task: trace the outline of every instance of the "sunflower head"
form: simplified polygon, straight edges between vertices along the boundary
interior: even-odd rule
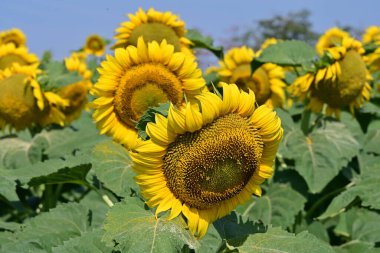
[[[238,48],[234,48],[227,52],[223,61],[220,62],[220,67],[218,71],[221,81],[225,82],[234,83],[240,88],[246,91],[249,89],[253,90],[256,96],[256,100],[259,105],[266,104],[271,107],[277,107],[282,106],[285,100],[284,88],[286,85],[282,80],[285,76],[284,70],[279,66],[269,63],[263,65],[252,74],[251,73],[251,62],[254,58],[255,54],[253,50],[245,46]]]
[[[69,72],[77,72],[83,79],[88,80],[92,77],[92,73],[91,72],[87,67],[86,60],[87,56],[85,53],[81,52],[73,52],[70,57],[66,58],[65,59],[65,66]]]
[[[104,40],[103,39],[103,38],[98,35],[94,34],[87,37],[84,49],[87,54],[92,54],[96,56],[101,56],[105,53],[105,49],[106,45]]]
[[[369,99],[371,88],[368,83],[370,76],[361,55],[365,52],[361,45],[361,43],[349,37],[345,37],[342,41],[342,46],[339,46],[326,49],[329,56],[333,58],[333,63],[326,67],[320,69],[315,73],[309,73],[296,79],[289,89],[292,94],[302,100],[309,98],[310,102],[308,106],[311,110],[318,113],[322,111],[324,104],[327,104],[326,114],[329,115],[335,114],[339,119],[340,108],[348,106],[352,112],[361,105],[364,101]]]
[[[363,35],[362,40],[363,44],[365,44],[373,42],[380,42],[380,26],[371,26],[369,27],[368,27]]]
[[[35,74],[31,68],[25,68],[15,65],[15,66],[4,71],[0,77],[0,120],[3,126],[7,126],[12,129],[16,129],[18,131],[26,128],[30,126],[35,122],[37,115],[43,111],[45,106],[45,102],[39,85],[35,79]]]
[[[319,54],[321,55],[324,53],[325,49],[340,46],[342,45],[343,38],[348,37],[350,37],[349,33],[339,28],[335,27],[333,27],[325,32],[319,39],[316,45],[316,49]]]
[[[0,32],[0,45],[11,44],[12,44],[16,47],[14,48],[23,47],[24,47],[26,43],[26,37],[24,33],[19,29],[15,28],[12,29]]]
[[[169,110],[167,118],[161,115],[156,115],[155,123],[148,123],[146,130],[150,139],[139,144],[130,154],[134,163],[133,167],[138,175],[136,179],[150,207],[157,207],[156,214],[165,211],[170,210],[169,220],[181,214],[186,217],[190,231],[201,238],[207,231],[208,225],[217,219],[226,215],[238,205],[243,203],[250,199],[252,194],[261,195],[260,184],[273,175],[272,167],[281,138],[283,133],[280,120],[273,111],[264,105],[255,109],[255,95],[250,89],[247,93],[239,90],[236,85],[223,84],[223,99],[212,93],[208,92],[196,96],[198,103],[194,105],[189,103],[178,109],[172,104]]]
[[[2,71],[13,66],[15,64],[22,65],[20,66],[34,65],[38,65],[39,60],[38,59],[36,55],[28,53],[28,49],[24,47],[22,47],[16,48],[14,44],[11,43],[3,45],[0,45],[0,71]]]
[[[149,107],[156,106],[160,103],[170,101],[174,104],[179,106],[184,100],[184,95],[190,100],[205,89],[205,82],[201,75],[201,71],[193,60],[181,52],[174,52],[174,47],[170,45],[164,39],[159,45],[156,41],[146,44],[141,37],[136,46],[129,46],[125,49],[121,48],[115,50],[115,57],[107,56],[107,60],[102,63],[99,69],[100,75],[98,82],[91,91],[98,97],[92,104],[96,110],[93,116],[102,134],[106,133],[114,137],[115,140],[128,145],[136,136],[135,124]]]
[[[117,40],[113,48],[126,47],[129,45],[137,46],[137,44],[139,37],[143,37],[144,41],[149,42],[156,41],[159,43],[165,39],[167,43],[173,45],[176,52],[180,51],[191,54],[189,47],[191,43],[188,39],[184,37],[185,33],[185,24],[178,16],[173,14],[170,12],[160,12],[151,8],[146,12],[140,8],[135,14],[128,14],[130,21],[121,23],[119,28],[116,31],[117,35],[113,38]]]
[[[52,92],[44,92],[43,94],[45,101],[46,99],[46,104],[47,104],[42,112],[38,114],[37,118],[37,122],[40,126],[45,127],[52,124],[56,124],[61,126],[65,126],[64,125],[66,121],[66,117],[64,113],[61,111],[65,110],[65,108],[69,107],[70,103],[67,99],[64,99],[57,94]]]

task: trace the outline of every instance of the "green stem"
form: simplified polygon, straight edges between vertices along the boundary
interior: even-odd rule
[[[305,110],[304,110],[302,114],[301,125],[301,129],[305,136],[307,136],[309,133],[309,125],[310,123],[311,111],[307,109]]]

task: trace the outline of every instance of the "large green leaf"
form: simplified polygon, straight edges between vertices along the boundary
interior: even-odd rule
[[[364,145],[364,151],[368,152],[369,153],[375,153],[379,155],[380,155],[380,147],[378,139],[379,141],[380,139],[380,129],[373,129],[375,130],[370,130],[366,135]]]
[[[380,248],[374,248],[374,244],[373,243],[363,242],[355,240],[354,241],[350,241],[338,247],[334,247],[334,250],[338,253],[380,253]]]
[[[187,31],[186,37],[193,43],[192,47],[197,48],[201,48],[206,49],[210,51],[217,57],[220,59],[224,58],[223,57],[223,47],[219,46],[219,47],[214,46],[213,44],[213,40],[211,37],[207,37],[203,36],[200,32],[194,29],[191,29]]]
[[[265,224],[271,224],[275,226],[280,226],[284,228],[291,227],[294,223],[296,214],[303,210],[306,199],[300,194],[294,190],[289,185],[273,183],[269,187],[268,191],[260,198],[255,197],[250,201],[243,205],[238,207],[237,211],[245,218],[249,218],[251,220],[261,220]]]
[[[15,180],[13,180],[7,177],[2,175],[5,171],[6,170],[0,169],[0,194],[8,200],[11,201],[16,201],[19,199],[16,193],[16,184]]]
[[[55,246],[62,245],[64,241],[68,240],[72,238],[81,236],[81,234],[90,230],[88,219],[89,210],[81,205],[73,203],[68,204],[63,204],[47,213],[43,213],[36,217],[26,221],[24,227],[19,231],[12,234],[12,239],[15,242],[9,242],[1,245],[2,252],[14,253],[19,252],[52,252],[52,248]]]
[[[137,189],[138,188],[133,178],[134,178],[135,174],[132,169],[132,161],[128,154],[127,149],[120,145],[114,142],[109,141],[107,142],[101,143],[96,146],[95,147],[92,154],[92,162],[94,171],[99,180],[104,183],[105,187],[111,190],[116,194],[123,197],[131,195],[131,188]]]
[[[378,190],[380,187],[380,157],[376,156],[366,155],[359,156],[360,166],[361,171],[360,176],[353,181],[346,190],[334,198],[324,213],[318,219],[324,219],[329,217],[333,217],[346,210],[347,207],[358,198],[361,200],[361,205],[363,206],[372,208],[380,210],[380,194]]]
[[[320,192],[339,172],[359,151],[359,144],[347,128],[343,124],[336,122],[326,122],[324,127],[314,130],[309,136],[305,136],[301,130],[296,129],[288,133],[284,138],[281,150],[282,150],[284,157],[295,160],[295,168],[308,184],[310,192],[315,193]]]
[[[311,61],[315,58],[316,54],[315,50],[308,44],[302,41],[293,40],[291,41],[285,41],[279,42],[264,49],[261,55],[257,59],[257,61],[264,62],[269,62],[274,63],[279,65],[283,65],[298,66]]]
[[[63,243],[64,244],[53,248],[52,251],[54,253],[107,253],[112,253],[112,248],[106,246],[101,240],[103,233],[102,229],[98,229],[88,232],[82,233],[80,237],[75,237],[68,240]]]
[[[103,224],[110,207],[106,204],[100,195],[100,194],[94,191],[90,191],[80,202],[81,205],[89,209],[90,211],[89,215],[91,219],[91,226],[94,228],[102,227]]]
[[[105,233],[103,239],[108,245],[112,246],[117,243],[117,248],[124,252],[151,252],[178,253],[186,243],[191,248],[197,248],[199,244],[197,240],[185,228],[183,220],[177,219],[169,221],[165,217],[156,218],[151,211],[144,209],[143,202],[137,198],[127,197],[124,202],[115,205],[111,209],[107,216],[104,227]]]

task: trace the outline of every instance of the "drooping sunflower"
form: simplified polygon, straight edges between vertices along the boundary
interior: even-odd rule
[[[350,37],[349,33],[339,28],[335,27],[333,27],[325,32],[319,39],[316,45],[316,49],[319,54],[323,55],[325,50],[329,48],[332,48],[341,45],[342,43],[343,38],[348,37]]]
[[[142,36],[145,42],[157,41],[159,43],[165,39],[167,43],[173,45],[176,52],[182,51],[187,54],[192,55],[191,51],[188,47],[193,43],[184,36],[186,31],[184,21],[180,20],[178,16],[170,12],[160,12],[151,8],[146,12],[140,8],[135,14],[128,14],[130,21],[128,21],[121,23],[119,28],[115,29],[117,34],[113,37],[117,40],[113,48],[124,48],[130,45],[136,46],[139,37]]]
[[[26,37],[24,33],[19,29],[15,28],[12,29],[0,32],[0,45],[3,45],[11,43],[12,44],[17,48],[20,47],[24,47],[26,43]]]
[[[360,42],[350,37],[344,37],[340,45],[338,46],[325,49],[328,55],[331,57],[332,63],[325,67],[320,69],[315,73],[308,73],[296,79],[289,89],[292,95],[302,100],[309,99],[308,108],[312,111],[318,113],[322,111],[325,103],[327,106],[325,114],[329,116],[334,115],[339,118],[341,108],[348,106],[351,112],[354,113],[354,109],[360,107],[364,102],[369,100],[370,96],[371,88],[368,82],[371,78],[363,60],[362,55],[364,51]]]
[[[107,60],[103,62],[98,70],[100,74],[99,80],[94,86],[92,90],[93,94],[98,97],[93,103],[95,110],[93,117],[101,134],[107,134],[113,136],[115,140],[129,147],[134,146],[137,135],[135,125],[145,111],[150,107],[169,101],[178,106],[184,101],[184,97],[191,99],[196,95],[203,91],[205,87],[205,81],[202,77],[201,70],[197,67],[197,63],[183,53],[179,52],[174,53],[174,46],[170,45],[164,39],[159,45],[156,41],[146,44],[142,38],[139,38],[137,46],[129,46],[125,49],[119,48],[115,50],[115,57],[107,56]]]
[[[3,45],[0,45],[0,71],[4,70],[4,69],[12,67],[16,63],[22,66],[27,65],[31,65],[33,64],[38,65],[39,61],[37,56],[33,54],[28,53],[28,49],[24,47],[21,47],[17,48],[11,43]]]
[[[240,88],[246,91],[250,89],[254,91],[257,101],[259,105],[265,104],[273,108],[283,106],[285,99],[285,94],[284,89],[286,85],[283,81],[285,74],[284,70],[275,64],[269,63],[264,64],[251,75],[251,62],[254,58],[255,54],[253,50],[245,46],[238,48],[233,48],[226,53],[224,60],[219,62],[220,66],[218,72],[221,81],[229,83],[235,83]]]
[[[36,120],[37,124],[43,127],[45,127],[52,124],[56,124],[62,126],[64,126],[66,121],[66,117],[64,113],[62,111],[70,105],[70,103],[68,100],[64,99],[55,93],[53,92],[48,91],[43,93],[43,96],[46,102],[46,105],[42,113],[39,114]]]
[[[209,224],[231,212],[238,204],[242,204],[251,198],[252,193],[260,197],[261,193],[260,184],[273,175],[272,167],[283,133],[280,120],[272,110],[265,105],[255,108],[255,95],[250,89],[247,93],[239,90],[236,85],[223,84],[223,99],[210,92],[198,94],[199,107],[195,107],[188,104],[180,109],[170,106],[167,118],[161,115],[156,115],[155,123],[148,123],[146,130],[151,139],[139,144],[130,154],[134,163],[133,168],[137,174],[136,181],[140,187],[149,207],[157,207],[156,214],[170,209],[169,219],[175,218],[182,213],[186,217],[190,231],[197,236],[201,237],[205,235]]]
[[[373,42],[380,42],[380,26],[372,26],[368,27],[363,35],[362,41],[364,45],[365,44]]]
[[[7,127],[11,129],[15,129],[17,131],[24,129],[32,125],[36,122],[36,118],[42,113],[45,107],[45,103],[42,91],[35,78],[38,70],[32,66],[21,66],[16,64],[11,67],[4,70],[0,75],[0,119],[2,127]]]
[[[87,37],[84,49],[87,54],[92,54],[96,56],[101,56],[105,53],[105,49],[106,45],[105,42],[101,36],[94,34]]]

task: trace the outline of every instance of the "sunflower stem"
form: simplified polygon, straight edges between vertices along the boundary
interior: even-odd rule
[[[306,137],[309,133],[309,125],[310,123],[311,111],[307,109],[305,110],[304,110],[302,114],[301,125],[301,129],[303,132]]]

